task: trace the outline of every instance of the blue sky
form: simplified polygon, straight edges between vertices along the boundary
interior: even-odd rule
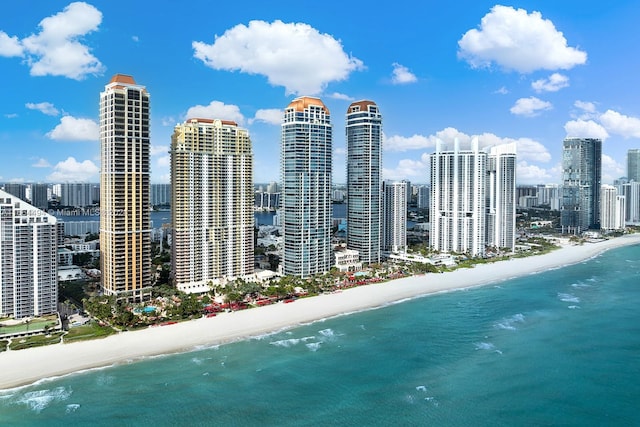
[[[562,139],[568,136],[603,138],[603,183],[626,174],[626,150],[640,147],[639,61],[637,53],[640,1],[521,1],[501,3],[471,0],[453,2],[405,1],[370,3],[336,1],[218,2],[195,0],[182,4],[168,0],[145,2],[113,0],[74,2],[52,0],[0,1],[0,182],[98,182],[100,165],[97,124],[99,94],[114,73],[130,74],[151,93],[152,143],[152,182],[169,182],[169,147],[173,126],[189,117],[208,117],[234,120],[249,130],[253,142],[255,183],[279,180],[280,113],[296,95],[319,96],[329,108],[334,126],[334,183],[345,182],[344,116],[350,102],[367,98],[377,103],[383,115],[384,140],[384,179],[406,179],[418,183],[428,182],[428,155],[433,152],[436,139],[466,141],[478,135],[483,146],[516,141],[518,153],[518,183],[559,183]]]

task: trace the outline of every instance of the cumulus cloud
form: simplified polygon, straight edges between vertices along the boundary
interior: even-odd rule
[[[23,48],[20,42],[16,36],[11,37],[3,31],[0,31],[0,56],[8,57],[23,56]]]
[[[436,141],[440,140],[447,144],[451,144],[456,138],[462,146],[468,145],[473,138],[477,137],[481,148],[485,148],[493,146],[512,143],[516,143],[517,154],[519,159],[539,162],[547,162],[551,159],[551,155],[543,144],[530,138],[517,138],[501,137],[491,133],[486,133],[475,135],[469,135],[452,127],[447,127],[430,136],[415,135],[411,137],[392,136],[384,138],[384,149],[387,151],[403,151],[421,149],[429,149],[435,147]]]
[[[51,182],[89,182],[97,180],[99,171],[98,167],[90,160],[79,162],[73,157],[68,157],[67,159],[58,163],[54,167],[54,171],[46,179]]]
[[[516,168],[516,178],[518,183],[523,184],[534,184],[546,182],[549,182],[553,176],[548,170],[535,165],[530,164],[525,161],[518,161]]]
[[[509,90],[504,86],[503,86],[500,88],[493,92],[499,94],[505,95],[509,93]]]
[[[338,100],[353,101],[356,99],[352,97],[341,93],[335,92],[326,96],[329,98],[336,99]]]
[[[312,95],[321,93],[329,82],[346,80],[350,73],[364,68],[362,61],[345,53],[340,41],[328,34],[323,34],[306,23],[287,23],[277,20],[272,23],[255,20],[246,25],[240,24],[228,30],[221,36],[216,36],[214,43],[210,44],[198,41],[193,41],[194,57],[203,61],[205,65],[217,70],[235,71],[250,74],[264,75],[272,86],[284,86],[287,94],[301,94]]]
[[[406,84],[413,83],[417,81],[417,77],[406,67],[398,63],[393,63],[392,80],[391,78],[392,83],[397,85],[402,84]]]
[[[599,114],[597,111],[595,103],[578,100],[574,102],[574,106],[577,110],[571,111],[571,117],[585,120],[594,119],[598,119]]]
[[[159,167],[161,168],[165,168],[170,166],[170,156],[168,155],[164,155],[166,156],[159,157],[156,162]]]
[[[52,166],[50,164],[46,159],[42,158],[38,158],[36,162],[31,165],[32,167],[41,168],[47,168]]]
[[[16,113],[8,113],[10,114],[5,114],[4,116],[9,119],[17,118],[18,116],[18,114]]]
[[[587,53],[567,45],[567,41],[562,32],[558,31],[550,20],[543,18],[540,12],[535,11],[530,13],[523,9],[516,9],[506,6],[496,5],[482,18],[479,29],[472,29],[466,32],[458,42],[459,48],[458,57],[467,61],[473,68],[485,68],[495,64],[504,69],[527,73],[542,69],[550,70],[563,69],[568,69],[586,62],[587,58]]]
[[[539,115],[543,111],[548,110],[553,108],[551,103],[546,101],[541,100],[535,97],[531,97],[527,98],[521,98],[517,100],[515,104],[511,107],[510,112],[515,115],[519,115],[529,117],[533,117]]]
[[[248,120],[249,124],[252,124],[256,122],[261,122],[274,125],[278,125],[282,123],[283,117],[283,111],[280,109],[260,109],[256,111],[254,118]]]
[[[612,110],[608,110],[600,116],[600,121],[606,130],[610,132],[624,137],[625,138],[640,138],[640,120],[639,118],[627,116]]]
[[[607,139],[609,135],[607,131],[604,127],[592,120],[575,119],[567,122],[564,127],[567,137],[597,138],[603,140]]]
[[[90,48],[78,40],[84,36],[97,30],[102,20],[102,13],[93,6],[83,2],[74,2],[65,7],[63,11],[43,19],[39,24],[40,32],[23,39],[21,44],[27,57],[27,63],[30,67],[30,73],[34,76],[63,76],[74,79],[80,80],[91,74],[101,74],[105,68],[100,61],[92,54]]]
[[[555,92],[561,89],[569,86],[569,78],[566,76],[559,73],[552,73],[549,77],[545,79],[541,79],[534,81],[531,85],[534,90],[538,93],[545,92]]]
[[[601,157],[602,180],[604,182],[611,182],[615,179],[617,179],[622,176],[625,176],[626,172],[626,166],[622,165],[616,161],[610,156],[603,153]]]
[[[94,121],[90,119],[80,118],[76,118],[72,116],[65,116],[61,118],[60,123],[51,131],[46,134],[47,137],[54,140],[71,141],[98,141],[99,137],[99,125]]]
[[[235,105],[228,105],[218,101],[211,101],[210,104],[205,106],[201,105],[196,105],[189,108],[186,114],[186,119],[197,118],[216,119],[233,121],[239,124],[239,125],[244,123],[244,117],[240,112],[239,107]]]
[[[429,180],[430,166],[429,154],[425,153],[418,160],[412,159],[403,159],[399,161],[395,168],[390,169],[388,168],[383,168],[382,173],[383,179],[388,180],[401,180],[406,179],[418,182],[426,182]]]
[[[59,111],[52,103],[46,102],[39,103],[29,103],[25,104],[25,107],[32,110],[36,110],[46,115],[55,116],[59,115]]]

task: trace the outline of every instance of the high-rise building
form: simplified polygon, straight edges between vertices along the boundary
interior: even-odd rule
[[[169,205],[171,202],[171,188],[170,184],[164,184],[160,183],[154,184],[152,183],[150,186],[150,201],[152,206],[165,205]]]
[[[152,284],[151,269],[151,253],[150,190],[150,94],[129,75],[116,74],[100,93],[100,140],[101,144],[100,221],[100,247],[102,286],[104,294],[134,301],[139,301],[149,296]]]
[[[333,263],[331,240],[332,226],[332,203],[331,199],[332,171],[332,129],[329,110],[320,99],[306,96],[294,99],[285,109],[281,133],[281,183],[280,218],[283,230],[284,244],[282,263],[283,273],[302,278],[329,271]]]
[[[600,196],[601,174],[601,151],[602,143],[601,139],[585,138],[566,138],[563,143],[563,175],[561,209],[561,224],[563,232],[577,234],[587,230],[600,228]]]
[[[59,183],[60,201],[60,206],[77,207],[86,207],[95,204],[94,191],[95,184],[87,183]]]
[[[640,181],[632,181],[622,185],[622,194],[625,198],[625,224],[636,225],[640,224]]]
[[[428,209],[430,201],[430,186],[426,185],[420,185],[417,189],[417,205],[416,205],[418,209]]]
[[[27,187],[26,184],[18,183],[4,183],[4,191],[20,199],[20,200],[27,201],[26,194]]]
[[[254,221],[253,160],[252,149],[248,131],[239,127],[235,122],[209,119],[191,119],[175,127],[171,144],[172,232],[172,269],[177,289],[189,293],[210,291],[210,284],[217,284],[252,274],[254,270]]]
[[[407,248],[407,232],[406,228],[407,218],[407,207],[408,191],[410,187],[407,186],[408,181],[385,181],[383,184],[383,206],[382,229],[382,247],[385,252],[405,252]]]
[[[509,143],[490,147],[487,158],[486,205],[487,212],[486,225],[486,245],[498,248],[506,248],[512,251],[515,249],[516,217],[516,143]]]
[[[48,185],[39,183],[38,184],[34,183],[35,184],[31,184],[31,204],[38,209],[46,210],[48,207]]]
[[[613,186],[603,184],[601,187],[600,201],[601,199],[601,208],[600,213],[601,217],[600,222],[602,230],[619,230],[624,228],[625,224],[625,197],[618,194],[617,188]]]
[[[543,185],[538,185],[537,195],[538,199],[536,205],[539,206],[543,205],[548,206],[550,210],[556,210],[556,211],[560,209],[560,188],[558,184],[547,184]]]
[[[361,263],[379,263],[381,258],[382,206],[381,172],[382,168],[382,117],[377,105],[371,101],[363,100],[351,104],[348,109],[346,117],[347,173],[347,228],[346,237],[347,249],[358,250]]]
[[[437,251],[466,253],[472,256],[482,255],[485,249],[486,229],[486,199],[487,159],[486,153],[480,151],[478,139],[474,138],[469,149],[461,149],[459,141],[455,139],[453,150],[447,148],[442,141],[437,141],[435,153],[430,156],[431,171],[430,234],[430,246]]]
[[[56,218],[8,193],[0,189],[0,316],[10,316],[18,319],[57,312],[58,291],[57,286],[57,234]]]
[[[632,181],[640,182],[640,149],[629,149],[627,155],[627,180]]]

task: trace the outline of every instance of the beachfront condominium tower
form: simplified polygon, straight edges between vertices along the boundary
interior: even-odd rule
[[[485,152],[480,151],[478,139],[474,137],[469,148],[462,149],[456,137],[451,150],[441,141],[437,141],[435,153],[430,155],[431,181],[430,216],[431,229],[429,238],[431,247],[437,251],[465,253],[471,256],[483,255],[485,249],[486,205],[487,156]]]
[[[561,225],[563,233],[578,234],[589,229],[600,229],[600,196],[601,174],[601,154],[602,140],[592,138],[566,138],[563,143],[562,172]]]
[[[640,182],[640,149],[629,149],[627,155],[627,180],[632,181]]]
[[[603,184],[600,191],[601,208],[600,213],[601,217],[600,219],[601,229],[606,231],[617,230],[622,230],[625,226],[625,197],[618,194],[618,189],[614,186]]]
[[[57,230],[55,217],[23,201],[19,198],[0,189],[0,317],[8,316],[18,319],[57,312],[58,291],[57,286]]]
[[[333,263],[331,240],[332,228],[332,203],[331,198],[332,164],[332,129],[329,110],[320,99],[306,96],[294,99],[285,109],[281,132],[281,184],[280,213],[284,239],[282,266],[284,274],[303,278],[329,271]]]
[[[347,110],[346,121],[346,134],[347,156],[346,170],[347,174],[347,229],[346,236],[347,248],[359,251],[360,261],[364,263],[380,263],[381,241],[382,191],[381,186],[382,117],[376,104],[371,101],[363,100],[351,104]]]
[[[223,284],[227,281],[252,274],[254,270],[254,221],[253,160],[251,141],[247,130],[230,121],[195,118],[175,126],[171,145],[172,267],[174,282],[179,290],[189,293],[209,292],[212,284]]]
[[[490,147],[487,155],[486,192],[486,245],[511,251],[515,250],[516,225],[516,143],[510,143]]]
[[[150,189],[150,94],[129,75],[115,74],[100,95],[100,139],[101,147],[100,202],[100,252],[103,294],[132,301],[139,301],[150,295],[151,285],[151,234],[149,193]]]
[[[382,243],[382,247],[385,252],[405,252],[407,248],[407,232],[406,228],[407,218],[407,203],[409,187],[407,185],[407,181],[403,180],[401,181],[384,181],[383,186]]]

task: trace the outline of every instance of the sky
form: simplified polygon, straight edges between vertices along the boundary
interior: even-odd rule
[[[364,99],[375,101],[383,116],[383,179],[428,183],[429,159],[438,138],[448,143],[457,138],[464,144],[477,135],[482,147],[509,142],[517,143],[517,184],[560,183],[562,141],[566,136],[603,139],[602,180],[605,184],[625,175],[627,149],[640,148],[640,58],[638,54],[640,1],[542,0],[498,3],[479,0],[440,2],[426,0],[368,3],[327,0],[318,2],[296,0],[227,2],[155,0],[151,2],[108,0],[77,2],[49,0],[0,1],[0,182],[99,182],[98,106],[100,93],[115,73],[130,74],[151,93],[151,182],[170,183],[168,151],[174,126],[192,117],[232,120],[250,132],[254,155],[254,182],[279,181],[280,125],[284,108],[297,96],[319,96],[330,111],[333,128],[333,183],[345,183],[345,114],[350,103]]]

